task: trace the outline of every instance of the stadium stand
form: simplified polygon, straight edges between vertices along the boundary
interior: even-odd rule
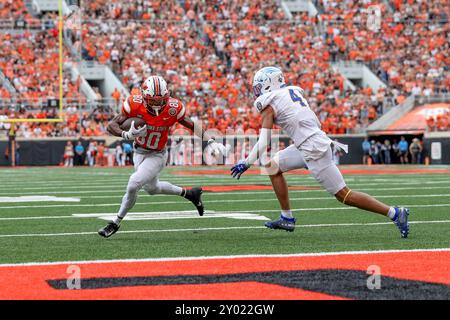
[[[222,132],[232,129],[238,132],[257,131],[257,115],[253,110],[250,82],[254,71],[264,64],[280,65],[285,71],[289,82],[299,84],[305,90],[309,103],[320,119],[326,132],[338,134],[363,132],[368,125],[379,117],[387,100],[399,105],[411,94],[428,96],[447,92],[450,84],[448,69],[448,9],[448,2],[374,1],[314,1],[320,15],[312,17],[305,13],[296,13],[290,21],[278,1],[213,1],[207,0],[133,1],[127,2],[102,0],[89,3],[83,11],[82,59],[108,65],[131,92],[136,92],[141,80],[150,73],[162,74],[168,81],[173,94],[183,100],[190,115],[195,119],[203,119],[207,127]],[[56,48],[57,30],[52,29],[31,34],[26,31],[11,42],[11,35],[0,31],[0,42],[9,41],[10,50],[0,53],[0,67],[17,89],[27,97],[34,98],[59,90],[57,82],[47,82],[48,74],[44,71],[39,80],[26,78],[28,60],[35,55],[45,59],[40,43],[44,43],[46,50]],[[65,124],[27,125],[32,137],[38,127],[37,135],[97,136],[106,134],[106,122],[112,116],[109,108],[91,109],[85,108],[85,97],[79,93],[80,80],[71,81],[68,76],[64,80],[64,95],[71,106],[65,113]],[[345,79],[331,64],[336,61],[360,61],[367,65],[388,87],[377,92],[368,87],[357,87],[355,92],[344,86]],[[8,19],[33,18],[27,13],[22,1],[0,6],[0,16]],[[379,31],[372,31],[366,27],[372,5],[379,6],[383,17]],[[12,71],[6,59],[12,49],[24,55],[21,68]],[[173,134],[184,133],[181,128],[175,126]],[[121,97],[108,102],[116,106]],[[50,63],[48,72],[56,72]],[[67,52],[66,61],[72,59]],[[45,18],[56,17],[50,13]],[[37,62],[45,66],[45,60]],[[3,88],[2,96],[7,94]]]
[[[446,52],[449,48],[447,36],[448,20],[446,13],[438,14],[433,14],[437,7],[434,3],[429,5],[424,2],[420,5],[395,0],[394,7],[396,11],[392,14],[387,13],[386,6],[380,1],[321,1],[325,13],[319,16],[326,29],[325,35],[327,43],[330,47],[337,46],[341,59],[365,62],[378,75],[380,79],[389,85],[389,89],[396,99],[396,103],[401,103],[410,94],[430,96],[432,94],[447,92],[449,75],[445,68],[448,63]],[[381,8],[382,17],[380,30],[372,31],[368,28],[360,27],[367,24],[369,12],[368,8],[375,4]],[[442,1],[442,6],[448,9],[448,2]],[[421,10],[421,6],[425,6],[429,13]]]

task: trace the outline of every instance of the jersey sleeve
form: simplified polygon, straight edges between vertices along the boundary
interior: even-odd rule
[[[185,117],[186,113],[186,109],[182,102],[180,100],[179,105],[177,117],[177,121],[179,121],[183,119]]]
[[[130,95],[124,102],[122,106],[121,113],[127,117],[134,117],[138,111],[140,106],[142,103],[142,97],[138,95]]]
[[[131,99],[133,97],[129,96],[123,103],[122,105],[121,112],[124,115],[128,117],[130,117],[131,113],[132,102]]]
[[[262,95],[256,99],[255,103],[254,101],[254,106],[259,113],[261,113],[265,108],[271,104],[273,100],[275,95],[274,94],[270,92]]]

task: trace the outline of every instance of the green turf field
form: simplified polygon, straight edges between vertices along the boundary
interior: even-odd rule
[[[256,190],[217,192],[204,192],[203,200],[207,211],[204,217],[191,217],[190,211],[194,209],[190,202],[178,197],[162,195],[150,196],[142,192],[132,212],[139,212],[123,222],[120,231],[109,239],[100,238],[96,231],[107,223],[93,215],[101,213],[106,219],[117,211],[132,168],[31,168],[9,169],[0,169],[0,263],[94,260],[126,258],[178,257],[187,256],[216,256],[246,254],[269,254],[368,250],[450,248],[450,174],[370,174],[345,175],[346,181],[351,188],[369,193],[386,203],[394,205],[408,205],[411,209],[411,232],[408,239],[401,239],[398,231],[392,223],[383,217],[344,206],[322,190],[291,190],[291,204],[298,219],[298,227],[294,233],[290,233],[265,229],[263,225],[266,218],[273,219],[279,215],[278,203],[272,190]],[[168,168],[160,178],[182,186],[271,185],[268,176],[244,175],[239,182],[226,175],[182,175],[173,173],[181,168]],[[309,175],[288,175],[287,179],[290,186],[319,186]],[[25,202],[34,199],[24,199],[20,202],[15,202],[19,196],[27,197],[46,196],[61,198],[79,198],[80,202],[55,202],[51,201]],[[216,215],[237,214],[239,219],[246,212],[245,220],[226,217],[212,218]],[[431,169],[450,169],[446,166],[431,167]],[[205,170],[218,168],[200,168]]]

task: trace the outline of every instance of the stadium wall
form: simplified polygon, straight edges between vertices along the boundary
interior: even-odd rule
[[[19,140],[17,141],[20,147],[19,152],[20,158],[19,165],[24,166],[47,166],[58,165],[65,160],[63,160],[64,149],[68,141],[72,141],[76,146],[77,139],[45,139],[41,140]],[[0,143],[0,166],[9,166],[10,164],[9,159],[5,157],[5,152],[10,142],[3,140]],[[83,146],[84,146],[86,150],[89,143],[89,140],[82,139]],[[104,142],[104,139],[95,140]]]
[[[426,150],[429,150],[430,160],[430,164],[450,164],[450,132],[433,132],[425,134],[424,139],[424,143]]]
[[[41,139],[33,139],[27,140],[22,138],[17,140],[20,146],[19,152],[20,158],[19,165],[28,166],[36,166],[59,165],[63,160],[64,149],[68,141],[72,141],[75,146],[78,139],[57,138]],[[362,155],[361,145],[364,139],[365,135],[335,135],[330,138],[349,145],[349,153],[341,157],[341,164],[361,164],[363,153]],[[10,143],[5,139],[0,141],[0,166],[9,166],[10,162],[5,156],[5,151]],[[116,143],[106,137],[94,139],[94,140],[105,143],[108,147],[115,147]],[[281,136],[280,141],[284,142],[287,147],[291,142],[289,138],[285,136]],[[81,140],[86,150],[89,143],[89,136]],[[169,139],[168,145],[169,147],[171,142]],[[254,138],[257,139],[256,135]]]
[[[72,141],[76,146],[77,139],[57,138],[39,139],[31,140],[19,139],[18,142],[20,146],[19,155],[20,153],[20,165],[29,166],[36,166],[59,165],[63,160],[64,149],[68,141]],[[424,147],[431,159],[430,164],[450,164],[450,133],[440,133],[438,134],[429,134],[424,136]],[[340,164],[361,164],[363,155],[361,144],[366,136],[362,134],[360,135],[332,135],[330,138],[349,145],[349,154],[344,154],[340,160]],[[9,166],[11,162],[4,156],[9,143],[6,139],[0,140],[0,166]],[[440,144],[440,159],[433,159],[432,154],[432,144],[436,142]],[[104,142],[109,147],[114,148],[116,143],[108,137],[101,137],[103,138],[92,139],[100,142]],[[281,136],[280,139],[287,147],[291,142],[289,137]],[[87,137],[81,140],[86,150],[91,138]],[[172,142],[169,140],[168,145]]]

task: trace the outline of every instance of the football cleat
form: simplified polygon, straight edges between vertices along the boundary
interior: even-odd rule
[[[111,236],[117,232],[120,227],[121,226],[113,222],[110,222],[103,228],[98,231],[98,234],[103,237],[106,238],[110,237]]]
[[[194,187],[194,188],[187,190],[186,191],[185,198],[192,202],[198,211],[199,215],[203,217],[204,211],[204,207],[201,199],[202,193],[203,192],[201,187]]]
[[[280,229],[285,230],[289,232],[293,232],[295,228],[296,218],[288,218],[284,217],[281,215],[279,219],[274,221],[269,221],[265,223],[265,227],[272,229]]]
[[[402,239],[403,238],[407,238],[409,233],[409,226],[408,222],[409,210],[408,208],[401,208],[395,207],[396,213],[394,219],[392,219],[393,221],[400,231]]]

